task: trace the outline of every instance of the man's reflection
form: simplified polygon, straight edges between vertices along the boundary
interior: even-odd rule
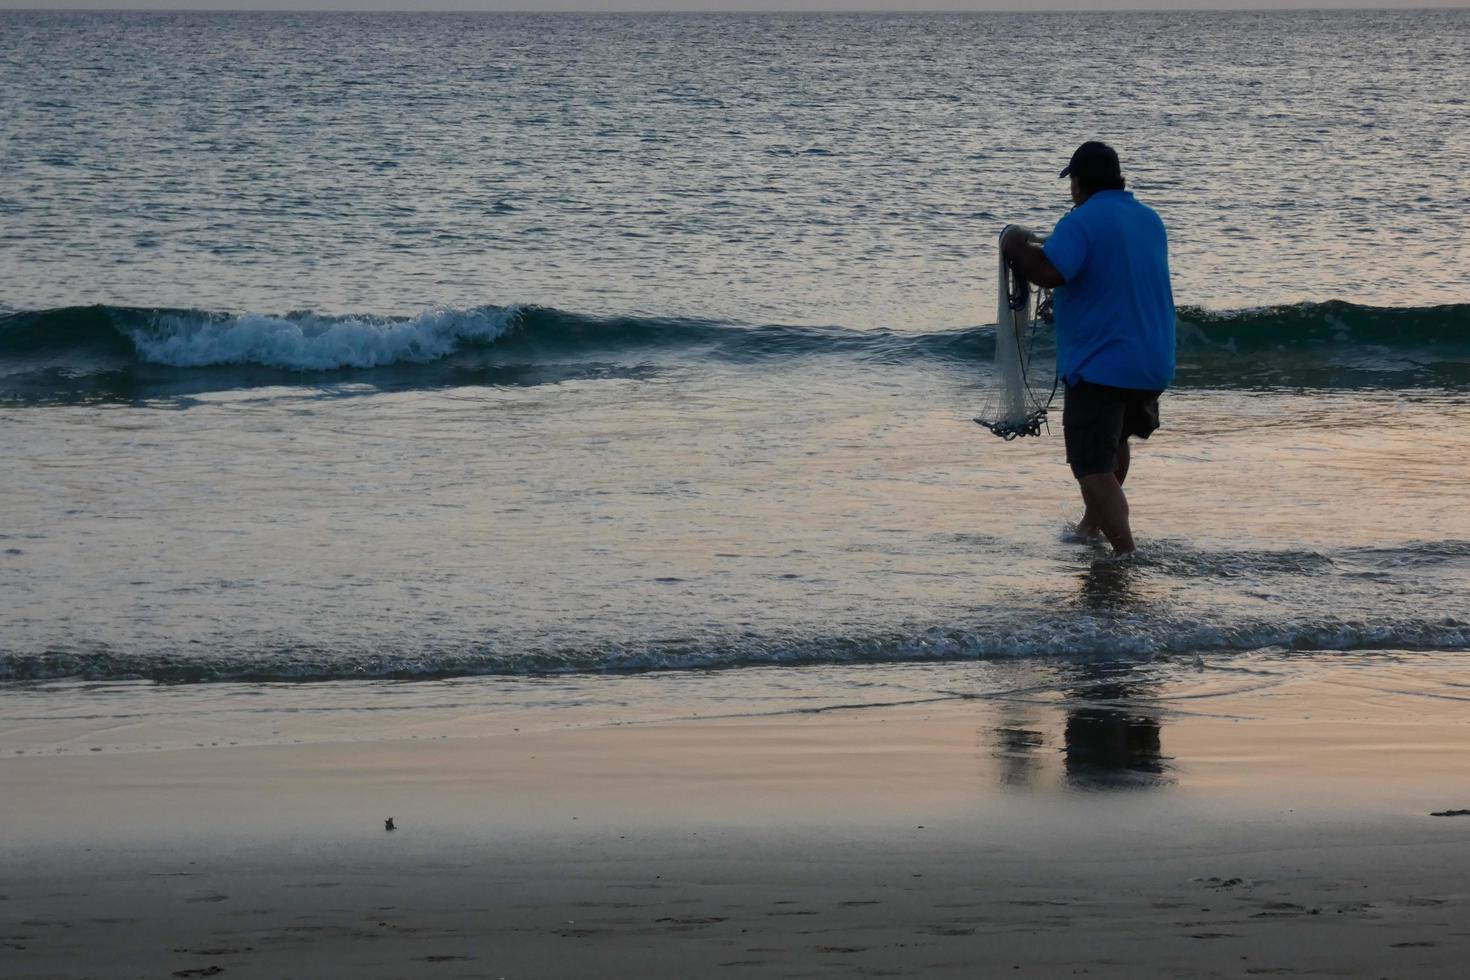
[[[1161,753],[1161,725],[1157,711],[1147,706],[1151,684],[1138,676],[1134,665],[1100,663],[1080,666],[1068,701],[1064,734],[1065,782],[1072,787],[1092,790],[1101,789],[1155,787],[1169,784],[1168,759]],[[1082,577],[1080,603],[1090,611],[1104,615],[1132,613],[1146,604],[1138,588],[1144,569],[1141,563],[1099,560]]]
[[[1062,769],[1059,780],[1070,788],[1090,790],[1157,788],[1172,784],[1169,758],[1162,753],[1160,713],[1148,704],[1148,682],[1119,679],[1118,673],[1131,673],[1132,668],[1099,664],[1077,668],[1065,701],[1060,705],[1066,715],[1061,740]],[[992,754],[998,765],[996,775],[1002,785],[1012,789],[1036,786],[1044,779],[1056,777],[1053,761],[1058,753],[1053,727],[1033,716],[1037,706],[1032,702],[1028,713],[1018,705],[1003,709],[991,736]]]
[[[1065,778],[1068,785],[1088,790],[1157,787],[1173,781],[1167,776],[1168,760],[1161,754],[1161,727],[1157,714],[1137,707],[1095,703],[1100,700],[1125,701],[1130,693],[1125,685],[1089,689],[1084,695],[1093,703],[1068,708],[1064,734]]]
[[[1145,604],[1136,587],[1141,574],[1138,561],[1121,561],[1110,559],[1101,559],[1094,562],[1086,573],[1081,574],[1080,602],[1083,607],[1094,612],[1108,613],[1129,611]]]

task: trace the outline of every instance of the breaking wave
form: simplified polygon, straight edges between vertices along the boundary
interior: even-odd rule
[[[1217,623],[1159,620],[1130,623],[1082,617],[1067,621],[1018,621],[1001,629],[935,627],[910,633],[857,636],[741,636],[682,642],[611,642],[597,649],[575,648],[509,651],[491,648],[394,650],[328,649],[305,645],[273,650],[220,650],[211,655],[101,649],[0,652],[0,683],[64,679],[105,680],[147,680],[162,683],[255,682],[306,682],[351,679],[422,679],[485,675],[538,675],[716,669],[753,666],[985,660],[1037,657],[1133,660],[1158,656],[1285,650],[1319,651],[1462,650],[1470,646],[1470,623],[1453,617],[1369,621],[1329,618],[1314,622],[1250,622]]]
[[[954,365],[986,365],[993,355],[993,326],[931,332],[860,331],[834,327],[751,325],[702,319],[582,315],[544,307],[512,305],[433,310],[414,317],[332,316],[306,311],[278,315],[104,306],[74,307],[0,315],[0,398],[23,400],[73,395],[128,396],[140,389],[212,390],[353,376],[399,386],[521,382],[504,372],[532,370],[532,383],[592,364],[623,368],[705,360],[748,361],[848,358],[859,362],[934,361]],[[1178,385],[1206,387],[1293,385],[1320,387],[1460,387],[1470,384],[1470,304],[1412,308],[1374,308],[1337,301],[1229,312],[1180,309]]]

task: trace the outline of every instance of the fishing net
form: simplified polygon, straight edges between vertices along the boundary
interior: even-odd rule
[[[989,392],[980,414],[974,421],[1007,441],[1023,436],[1039,436],[1046,425],[1048,412],[1057,387],[1051,312],[1051,291],[1033,286],[1022,277],[1001,253],[999,260],[996,338],[993,370]]]

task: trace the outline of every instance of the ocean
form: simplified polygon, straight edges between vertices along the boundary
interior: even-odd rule
[[[64,750],[67,738],[31,738],[36,722],[109,697],[125,712],[157,684],[355,705],[353,682],[391,683],[410,702],[475,678],[556,678],[557,689],[641,671],[640,694],[698,672],[850,698],[878,672],[939,663],[979,681],[994,662],[1154,670],[1330,654],[1442,657],[1470,646],[1470,202],[1470,10],[1439,11],[944,15],[427,15],[0,12],[0,697],[12,705],[1,748]],[[1127,483],[1142,557],[1124,566],[1063,534],[1080,509],[1056,423],[1042,438],[1003,443],[970,421],[993,386],[994,238],[1009,221],[1047,229],[1070,205],[1060,167],[1090,137],[1118,147],[1131,188],[1167,222],[1180,316],[1179,377]]]

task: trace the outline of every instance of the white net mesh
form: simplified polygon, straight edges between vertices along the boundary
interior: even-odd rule
[[[1002,253],[998,262],[996,339],[991,389],[976,422],[1006,440],[1028,435],[1041,435],[1055,390],[1055,362],[1049,315],[1050,292],[1034,287],[1012,269]]]

